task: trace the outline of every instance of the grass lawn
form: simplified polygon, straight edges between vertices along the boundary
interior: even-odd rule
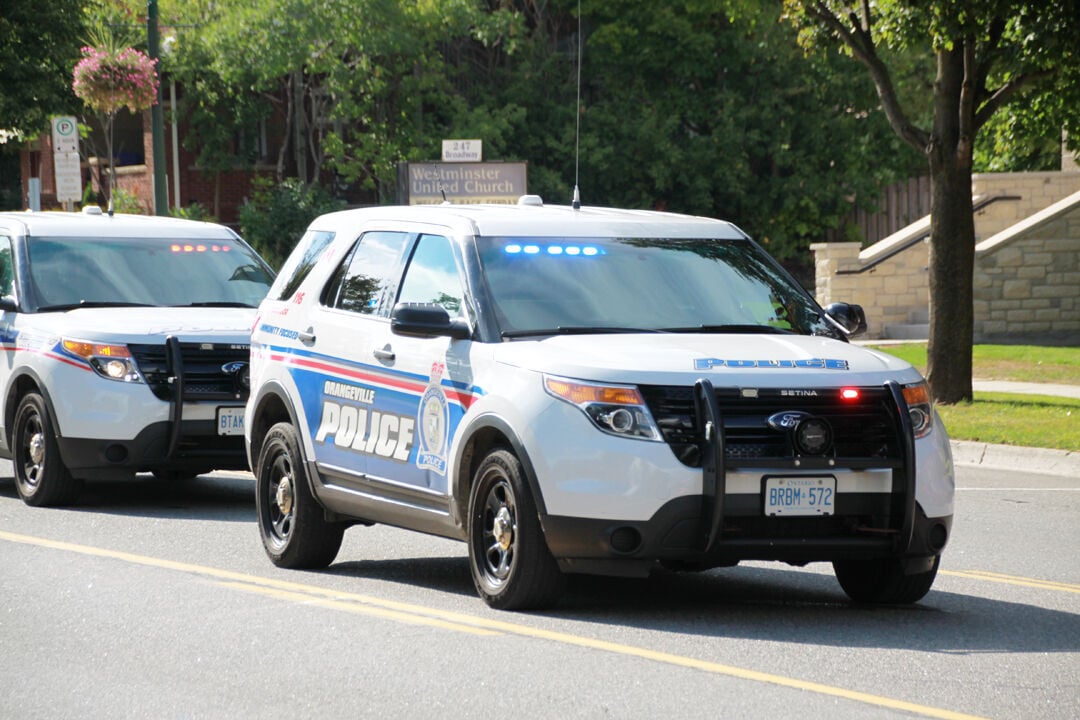
[[[1080,451],[1080,400],[1048,396],[976,392],[973,402],[937,407],[951,438],[992,443]],[[1080,348],[1024,346],[976,345],[973,349],[973,376],[978,379],[1071,384],[1080,385]],[[926,373],[926,345],[921,343],[875,346],[879,350],[904,359]]]

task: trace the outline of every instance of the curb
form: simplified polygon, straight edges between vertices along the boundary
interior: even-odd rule
[[[958,465],[1058,475],[1073,479],[1080,478],[1080,452],[994,444],[953,440],[951,446],[954,464]]]

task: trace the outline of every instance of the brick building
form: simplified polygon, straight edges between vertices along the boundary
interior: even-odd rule
[[[216,173],[203,172],[196,167],[196,154],[182,146],[187,129],[182,122],[173,128],[169,103],[164,104],[164,128],[166,176],[169,208],[188,207],[197,202],[221,223],[236,224],[239,207],[250,194],[253,179],[259,175],[273,176],[277,168],[265,161],[267,126],[274,129],[275,123],[268,123],[259,128],[262,162],[248,168]],[[117,162],[116,173],[117,187],[135,199],[144,214],[154,214],[154,172],[150,110],[135,115],[122,110],[117,116],[114,151]],[[40,207],[44,210],[63,209],[57,199],[53,163],[51,134],[43,133],[39,138],[26,144],[20,154],[20,172],[22,180],[22,197],[27,206],[30,192],[30,178],[40,178]],[[95,147],[104,154],[104,134],[93,120],[94,133],[90,142],[81,143],[84,197],[87,186],[98,200],[105,197],[107,166],[95,152]]]

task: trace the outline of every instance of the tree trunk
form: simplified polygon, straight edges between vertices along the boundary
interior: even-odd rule
[[[929,264],[929,292],[930,298],[928,360],[927,376],[935,402],[949,404],[972,399],[973,290],[974,249],[975,245],[970,166],[960,167],[954,162],[946,162],[937,167],[931,162],[931,226]]]
[[[291,108],[294,115],[293,129],[294,135],[294,158],[297,176],[305,185],[309,183],[307,162],[308,152],[306,137],[307,131],[305,101],[304,103],[305,84],[302,70],[294,70],[292,81],[292,96]]]
[[[931,224],[929,265],[930,325],[929,330],[927,378],[934,402],[949,404],[972,399],[973,289],[975,242],[971,179],[973,117],[963,101],[962,93],[971,78],[965,76],[963,50],[938,52],[938,73],[935,82],[935,107],[934,130],[927,151],[931,176]]]

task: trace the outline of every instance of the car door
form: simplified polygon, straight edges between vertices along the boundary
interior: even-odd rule
[[[0,301],[3,305],[0,309],[0,346],[3,352],[3,357],[0,361],[0,447],[4,446],[6,434],[3,425],[3,419],[8,414],[4,411],[2,398],[5,397],[15,359],[17,334],[15,304],[15,274],[12,238],[0,229]]]
[[[390,419],[382,417],[375,401],[387,412],[394,406],[382,396],[399,392],[393,377],[384,372],[376,360],[384,328],[388,328],[388,300],[395,295],[403,258],[412,236],[402,232],[364,232],[330,277],[306,320],[298,329],[302,350],[297,353],[295,377],[315,458],[322,474],[348,484],[355,483],[366,473],[369,458],[375,456],[404,465],[412,448],[412,416],[402,422],[399,414]]]
[[[392,334],[389,325],[383,324],[373,329],[380,334],[376,346],[382,351],[378,359],[382,370],[394,379],[398,391],[380,395],[375,400],[375,410],[385,419],[388,415],[400,417],[399,427],[410,427],[412,448],[406,463],[378,452],[369,456],[368,472],[371,476],[406,484],[412,488],[444,495],[448,493],[448,454],[453,435],[472,398],[472,374],[468,360],[471,340],[454,340],[446,337],[418,338]],[[396,298],[396,303],[435,303],[446,309],[451,318],[469,319],[463,280],[452,241],[444,235],[420,234],[413,246]]]

